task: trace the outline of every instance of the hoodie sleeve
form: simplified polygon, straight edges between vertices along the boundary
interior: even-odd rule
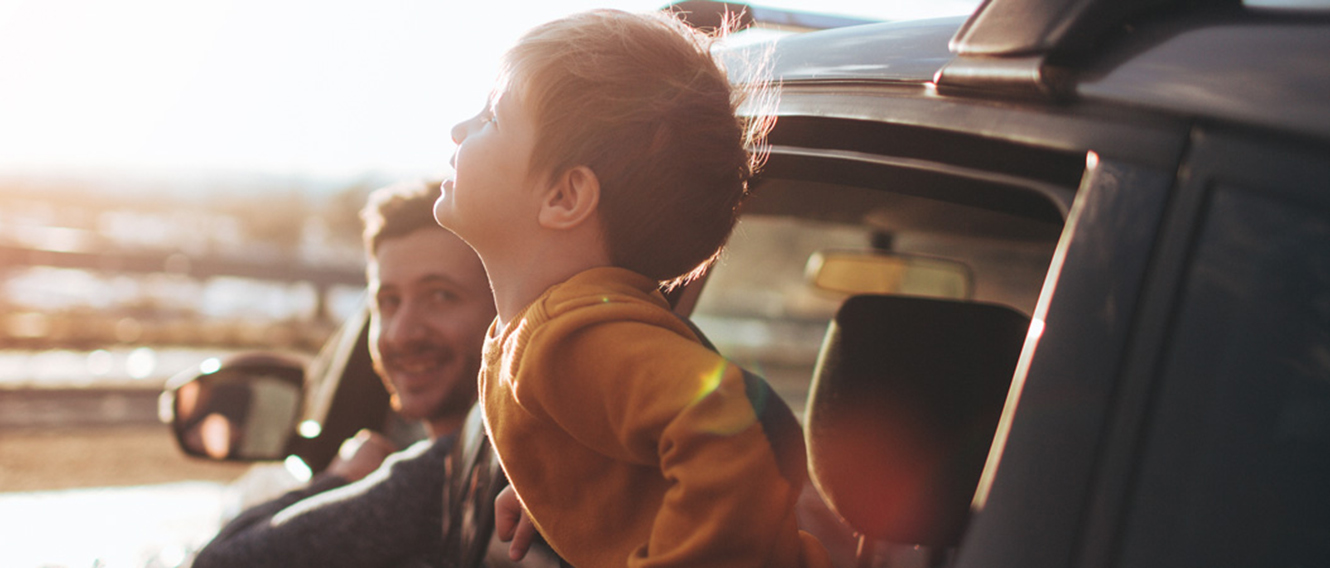
[[[682,322],[666,320],[654,322],[624,321],[552,331],[546,338],[533,337],[524,363],[561,370],[559,381],[535,381],[517,387],[517,396],[584,445],[617,460],[657,468],[669,486],[653,522],[649,541],[641,544],[629,562],[629,566],[798,566],[820,557],[817,541],[799,536],[793,507],[806,476],[802,431],[787,405],[759,378],[742,370],[678,330]]]

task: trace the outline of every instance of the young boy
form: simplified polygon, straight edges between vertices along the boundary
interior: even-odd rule
[[[737,117],[728,80],[710,56],[708,40],[668,15],[594,11],[545,24],[529,31],[507,55],[491,104],[482,113],[454,128],[456,176],[435,206],[435,220],[467,241],[481,257],[494,290],[498,315],[486,341],[480,386],[487,427],[512,487],[496,504],[500,536],[510,536],[521,510],[562,557],[578,568],[637,566],[828,566],[827,555],[815,539],[798,531],[793,507],[807,474],[800,430],[788,408],[766,386],[708,349],[670,309],[659,288],[699,275],[714,258],[732,228],[755,162],[744,146],[751,136]]]

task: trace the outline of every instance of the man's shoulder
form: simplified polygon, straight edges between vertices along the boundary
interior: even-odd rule
[[[387,468],[402,464],[415,464],[427,462],[436,462],[440,464],[445,460],[450,452],[455,439],[455,435],[448,435],[433,439],[428,439],[417,441],[406,448],[392,454],[384,461],[382,468]]]

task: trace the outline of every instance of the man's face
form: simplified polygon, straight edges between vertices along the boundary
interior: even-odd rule
[[[496,313],[485,270],[474,252],[455,235],[436,227],[425,227],[401,237],[382,240],[367,269],[371,300],[370,347],[375,367],[391,393],[393,407],[406,419],[427,420],[465,412],[475,400],[477,377],[485,334]]]

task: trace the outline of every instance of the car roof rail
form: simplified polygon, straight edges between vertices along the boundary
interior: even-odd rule
[[[723,28],[727,17],[733,18],[731,32],[752,27],[788,31],[801,32],[846,27],[881,22],[879,20],[752,6],[744,3],[709,0],[684,0],[664,6],[662,10],[675,12],[686,23],[694,28],[709,32]]]

